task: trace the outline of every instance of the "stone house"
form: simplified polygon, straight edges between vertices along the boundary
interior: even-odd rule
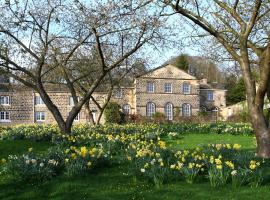
[[[121,107],[123,112],[127,114],[135,114],[143,116],[150,117],[157,112],[163,113],[168,120],[174,120],[175,116],[189,117],[198,115],[198,111],[221,112],[226,106],[225,90],[216,88],[208,84],[206,80],[199,80],[195,77],[179,69],[172,65],[165,65],[150,71],[136,78],[132,87],[121,87],[115,88],[113,95],[110,101],[117,102]],[[0,85],[0,125],[28,124],[37,123],[54,123],[55,121],[52,115],[44,104],[39,95],[32,90],[19,84],[11,84],[8,82],[2,82]],[[73,101],[68,91],[61,86],[56,87],[54,84],[53,88],[49,86],[47,90],[52,100],[59,108],[64,118],[67,116],[73,105]],[[84,106],[76,118],[75,123],[86,123],[90,122],[89,114]],[[107,94],[104,92],[94,92],[93,97],[101,104],[105,101]],[[93,119],[96,120],[99,113],[98,107],[90,100],[90,108],[93,114]],[[102,118],[101,123],[105,120]]]

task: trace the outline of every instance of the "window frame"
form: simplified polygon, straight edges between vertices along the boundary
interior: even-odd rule
[[[156,112],[156,105],[152,102],[148,102],[146,105],[146,116],[149,117],[153,117],[153,116]]]
[[[35,114],[35,121],[38,122],[44,122],[46,119],[46,115],[45,111],[36,111]],[[44,114],[44,118],[43,120],[42,113]]]
[[[191,87],[190,83],[186,82],[184,82],[182,86],[182,90],[183,94],[191,94]],[[185,90],[188,88],[188,91]],[[187,86],[189,87],[186,87]]]
[[[73,107],[74,106],[75,106],[73,99],[73,97],[71,96],[69,96],[69,106]],[[77,98],[78,102],[80,99],[78,96]]]
[[[167,120],[172,121],[174,116],[172,115],[174,115],[173,110],[173,104],[169,102],[167,104],[166,102],[164,109],[165,115]],[[169,112],[170,115],[168,115]]]
[[[214,101],[214,91],[210,90],[208,91],[207,92],[207,101]],[[211,95],[210,96],[210,94],[211,94]],[[212,98],[209,98],[210,97]]]
[[[0,111],[0,122],[11,122],[10,113],[9,111]],[[1,117],[4,116],[4,118]]]
[[[121,88],[117,88],[115,92],[115,96],[114,94],[115,98],[119,99],[123,98],[123,89]]]
[[[39,96],[35,96],[34,99],[34,105],[37,106],[44,106],[45,104],[41,97]],[[39,99],[39,101],[36,100]]]
[[[10,100],[10,96],[8,95],[1,95],[0,98],[0,105],[5,106],[7,106],[11,105]],[[3,98],[3,102],[2,104],[2,100]]]
[[[190,117],[192,114],[191,105],[189,103],[186,103],[182,104],[182,116],[185,117]],[[188,110],[185,109],[188,108]],[[187,113],[189,114],[187,115],[186,113]],[[185,111],[189,111],[187,112]]]
[[[128,104],[124,104],[122,107],[123,113],[127,115],[129,115],[131,110],[131,106]],[[126,105],[128,108],[129,109],[125,109]],[[128,110],[128,112],[125,111]]]
[[[74,119],[75,122],[79,122],[80,120],[80,113],[78,113],[78,114]]]
[[[155,86],[154,82],[147,82],[147,89],[146,87],[147,93],[154,93],[155,91]],[[151,87],[150,88],[150,86],[151,86]],[[150,91],[150,89],[151,89],[151,90]]]
[[[164,92],[167,93],[172,93],[173,88],[172,87],[172,83],[165,83],[164,86]],[[170,90],[167,90],[168,89]]]

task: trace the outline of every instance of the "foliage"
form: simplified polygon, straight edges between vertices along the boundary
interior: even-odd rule
[[[254,154],[244,154],[240,151],[241,145],[237,144],[210,144],[206,146],[189,151],[190,150],[185,150],[174,152],[166,148],[165,142],[161,141],[154,143],[151,141],[148,143],[143,143],[139,142],[131,144],[128,149],[128,158],[141,174],[142,175],[148,178],[158,187],[164,182],[169,182],[174,178],[181,177],[185,179],[187,183],[192,184],[199,177],[208,177],[210,183],[212,187],[216,187],[224,185],[230,182],[234,185],[239,185],[248,184],[252,187],[258,187],[262,182],[263,178],[262,173],[261,162],[256,158]],[[178,175],[174,177],[173,174]],[[238,172],[240,175],[237,176]]]
[[[257,159],[253,153],[240,151],[241,145],[237,144],[213,144],[190,150],[173,150],[167,147],[166,142],[160,138],[165,137],[170,137],[175,140],[179,135],[173,132],[168,132],[164,136],[164,130],[158,125],[153,124],[143,125],[135,125],[132,124],[123,126],[119,125],[114,125],[90,127],[86,125],[79,125],[73,128],[74,135],[62,135],[53,141],[58,145],[41,154],[35,154],[31,148],[28,152],[21,156],[10,156],[5,162],[6,173],[17,179],[34,182],[39,182],[49,180],[53,177],[62,174],[68,177],[73,177],[81,174],[85,174],[94,170],[100,170],[100,166],[110,166],[114,163],[125,165],[129,163],[129,174],[138,179],[147,180],[158,188],[164,187],[162,184],[184,179],[187,183],[192,184],[207,177],[212,187],[216,187],[231,183],[234,187],[238,187],[242,185],[249,185],[252,187],[258,187],[264,179],[262,171],[264,165],[263,161]]]
[[[78,147],[72,146],[69,148],[65,150],[66,158],[65,160],[66,164],[66,173],[69,177],[70,176],[81,174],[89,169],[93,168],[97,165],[106,161],[109,156],[104,150],[104,149],[101,143],[99,146],[91,148],[87,148],[86,146]]]
[[[37,155],[31,150],[33,149],[29,149],[29,152],[26,153],[21,156],[11,155],[8,158],[8,160],[6,168],[7,173],[11,175],[16,179],[33,182],[40,182],[49,180],[59,172],[59,166],[61,166],[61,160],[58,159],[56,160],[47,155]]]
[[[105,119],[106,123],[115,123],[119,124],[121,121],[121,116],[120,107],[121,109],[120,105],[114,102],[109,102],[107,106],[104,111]]]
[[[101,138],[105,137],[104,133],[110,132],[114,137],[121,133],[118,137],[122,137],[124,135],[135,134],[133,135],[144,133],[149,135],[153,134],[155,135],[166,136],[170,133],[173,133],[175,139],[184,134],[191,134],[189,133],[199,134],[203,133],[204,134],[231,134],[236,135],[240,134],[249,135],[253,135],[253,131],[249,123],[221,123],[213,124],[209,123],[203,124],[195,124],[173,123],[168,124],[163,124],[159,125],[155,124],[127,124],[125,125],[109,124],[102,126],[92,126],[85,124],[81,124],[73,126],[72,131],[72,136],[65,135],[61,134],[57,126],[53,125],[20,125],[12,127],[0,132],[0,140],[14,140],[27,139],[35,141],[52,141],[55,143],[60,143],[64,140],[65,141],[68,139],[70,142],[77,141],[89,143],[89,141],[87,140],[96,141]]]
[[[185,71],[188,71],[189,67],[189,63],[186,55],[182,54],[179,56],[178,56],[174,64],[176,67]]]
[[[153,120],[157,123],[161,123],[166,121],[165,116],[163,113],[159,112],[155,112],[155,114],[153,116]]]
[[[37,141],[51,141],[52,137],[56,135],[60,135],[60,132],[57,126],[53,125],[19,125],[15,126],[11,127],[13,128],[8,128],[0,132],[0,139],[9,139],[13,140],[22,139],[27,139]]]
[[[233,104],[246,100],[246,91],[243,78],[240,78],[228,91],[226,97],[226,101],[228,104],[229,105]]]
[[[235,134],[233,135],[242,134],[253,134],[253,131],[249,123],[215,123],[195,124],[174,123],[172,124],[164,124],[160,125],[161,129],[166,133],[171,132],[175,132],[179,134],[194,133],[199,133],[212,134],[216,133],[221,134]]]

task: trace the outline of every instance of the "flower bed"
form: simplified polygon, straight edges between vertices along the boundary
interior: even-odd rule
[[[246,123],[214,123],[194,124],[174,123],[172,124],[165,124],[160,126],[165,133],[169,133],[171,132],[179,134],[192,133],[214,134],[229,134],[238,135],[240,134],[249,135],[253,134],[253,130],[250,124]]]
[[[146,134],[150,137],[156,135],[164,136],[175,137],[179,136],[183,134],[193,133],[194,134],[198,133],[211,134],[234,134],[238,135],[240,134],[249,135],[253,134],[252,128],[249,124],[239,123],[234,124],[222,123],[216,124],[161,124],[163,125],[152,124],[136,125],[138,124],[116,125],[92,126],[85,124],[77,125],[73,126],[72,133],[73,137],[77,140],[82,140],[95,139],[96,136],[103,135],[107,133],[111,133],[113,135],[120,133],[127,135],[132,134],[130,135]],[[64,136],[66,135],[62,135],[56,125],[20,125],[10,128],[6,128],[0,129],[0,140],[8,139],[12,140],[21,139],[26,139],[38,141],[61,141]]]
[[[129,125],[123,126],[115,125],[91,127],[85,125],[75,126],[73,135],[61,135],[54,126],[45,128],[37,127],[41,130],[35,138],[35,127],[27,128],[19,128],[11,131],[12,134],[19,130],[19,134],[13,134],[9,135],[4,131],[4,139],[20,139],[25,138],[39,140],[47,140],[51,137],[56,146],[41,155],[34,154],[33,149],[21,156],[10,156],[7,160],[3,160],[0,169],[1,173],[6,173],[13,176],[17,179],[33,181],[45,181],[61,173],[70,176],[90,172],[94,169],[114,163],[123,164],[129,163],[130,171],[134,177],[142,178],[143,177],[159,187],[164,183],[179,180],[184,180],[188,183],[191,184],[197,181],[205,180],[209,181],[212,187],[216,187],[230,183],[235,187],[247,184],[255,188],[263,182],[263,175],[264,163],[256,158],[254,153],[246,152],[240,150],[241,146],[237,144],[212,144],[192,150],[173,151],[167,148],[165,142],[161,139],[164,134],[164,129],[157,125],[151,124],[146,125]],[[171,137],[176,137],[178,133],[169,132]],[[44,130],[49,130],[47,135]]]

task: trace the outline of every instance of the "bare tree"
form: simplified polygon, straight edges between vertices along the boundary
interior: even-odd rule
[[[209,36],[215,39],[240,66],[244,80],[246,89],[248,106],[252,124],[257,140],[257,154],[259,157],[270,158],[270,135],[269,118],[270,114],[264,115],[264,100],[266,96],[270,100],[270,32],[269,27],[270,2],[267,0],[233,0],[223,1],[215,0],[207,1],[193,0],[189,1],[181,0],[164,0],[165,5],[173,10],[170,15],[176,14],[183,17],[186,22],[191,24],[199,36]],[[256,86],[252,71],[252,64],[258,66],[260,75],[258,84]]]
[[[26,0],[20,1],[8,1],[0,4],[1,11],[0,18],[0,68],[1,72],[7,74],[28,87],[32,88],[35,92],[39,93],[43,101],[54,117],[62,132],[71,133],[71,127],[74,120],[80,111],[82,107],[90,98],[105,76],[113,69],[119,67],[124,60],[135,53],[151,40],[160,38],[159,30],[161,24],[155,13],[149,14],[146,7],[148,3],[143,3],[140,1],[105,1],[91,1],[84,4],[79,1],[63,1],[59,0],[51,1],[30,1]],[[86,57],[91,55],[93,48],[98,52],[98,61],[101,71],[95,78],[90,86],[78,102],[78,90],[78,83],[82,84],[88,76],[95,72],[91,69],[85,69],[82,73],[80,66],[74,67],[71,63],[76,59],[75,55],[77,51],[83,52]],[[60,71],[61,75],[57,81],[49,84],[60,85],[64,85],[69,91],[74,101],[74,105],[66,118],[64,118],[58,107],[52,100],[47,91],[47,85],[51,77]],[[124,35],[130,41],[123,54],[118,53],[120,48],[119,35]]]

